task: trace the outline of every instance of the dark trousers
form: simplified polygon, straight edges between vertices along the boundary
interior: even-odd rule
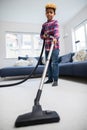
[[[52,53],[51,57],[48,68],[48,79],[51,80],[57,81],[59,76],[59,72],[58,59],[59,53],[59,49],[54,49]],[[46,61],[47,59],[49,52],[50,51],[45,51]]]

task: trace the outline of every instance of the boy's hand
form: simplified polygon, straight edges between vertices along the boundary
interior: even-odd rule
[[[43,37],[45,39],[48,37],[44,34]]]
[[[53,38],[53,43],[56,44],[57,43],[57,39],[55,38]]]
[[[55,38],[53,38],[53,43],[56,44],[57,43],[57,39]],[[43,36],[44,39],[48,38],[48,36],[49,35],[45,34]]]
[[[47,36],[46,32],[43,36],[44,39],[48,38],[48,34]]]

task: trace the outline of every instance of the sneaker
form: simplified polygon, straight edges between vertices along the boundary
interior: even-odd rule
[[[50,80],[49,79],[44,83],[46,84],[54,82],[52,81],[54,80]]]
[[[54,81],[52,85],[53,86],[57,86],[58,85],[57,81]]]

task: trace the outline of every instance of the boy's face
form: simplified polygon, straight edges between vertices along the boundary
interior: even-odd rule
[[[50,9],[46,9],[46,16],[48,21],[53,19],[55,15],[54,9],[48,8]]]

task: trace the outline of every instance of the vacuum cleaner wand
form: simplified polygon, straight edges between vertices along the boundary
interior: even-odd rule
[[[55,43],[52,43],[49,54],[48,55],[46,63],[42,76],[40,84],[36,97],[34,101],[34,104],[39,104],[39,102],[41,95],[42,91],[45,78],[48,67],[51,55],[53,50],[54,44]],[[51,36],[49,37],[53,39],[55,37]]]
[[[34,101],[34,105],[32,109],[32,112],[28,113],[18,116],[18,118],[17,118],[15,123],[15,127],[19,127],[28,126],[40,124],[44,124],[48,123],[59,122],[60,120],[60,118],[58,114],[54,111],[48,111],[50,110],[43,111],[41,105],[39,103],[42,92],[44,81],[46,74],[50,59],[54,45],[53,41],[52,44],[49,52],[49,53],[46,63],[43,74],[41,80],[40,84],[36,97]],[[53,38],[51,35],[50,38],[52,38],[52,40],[54,39]]]

